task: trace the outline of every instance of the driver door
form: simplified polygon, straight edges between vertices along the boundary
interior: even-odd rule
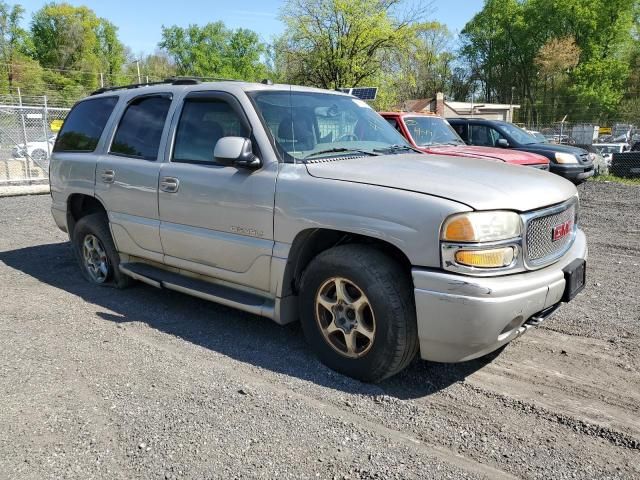
[[[220,138],[227,136],[251,137],[251,127],[238,101],[230,94],[219,92],[193,92],[185,97],[177,121],[173,126],[174,143],[169,160],[162,165],[160,173],[159,192],[160,235],[166,264],[226,281],[264,291],[269,291],[271,257],[273,246],[273,215],[277,169],[277,162],[266,163],[258,171],[217,163],[213,154],[216,143]],[[253,138],[254,153],[258,154],[256,143]]]

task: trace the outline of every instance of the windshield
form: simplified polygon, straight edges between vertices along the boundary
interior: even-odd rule
[[[508,123],[500,123],[501,128],[507,135],[511,136],[513,140],[517,143],[526,145],[530,144],[541,143],[541,140],[537,138],[533,135],[520,128],[515,125]]]
[[[326,93],[286,91],[259,91],[249,93],[271,134],[278,150],[285,160],[291,162],[303,160],[310,158],[317,159],[339,155],[362,154],[376,155],[388,149],[390,153],[411,149],[402,136],[363,101],[352,97]]]
[[[452,145],[463,145],[464,143],[452,127],[444,119],[437,117],[417,116],[415,117],[405,117],[404,121],[407,128],[416,145],[423,146],[447,144]]]
[[[547,139],[542,133],[538,132],[531,132],[532,135],[537,139],[539,143],[548,143],[548,141]]]

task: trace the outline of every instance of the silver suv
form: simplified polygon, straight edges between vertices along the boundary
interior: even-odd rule
[[[400,371],[419,353],[423,359],[445,362],[467,361],[497,349],[546,319],[561,303],[571,300],[584,286],[587,248],[584,234],[577,226],[579,204],[576,189],[570,182],[545,172],[494,162],[416,153],[387,122],[362,101],[346,94],[294,86],[232,82],[200,83],[188,79],[154,85],[102,90],[79,102],[69,114],[55,144],[50,166],[53,216],[58,226],[69,234],[84,277],[95,284],[125,287],[134,279],[157,287],[175,290],[250,312],[284,324],[300,319],[310,347],[331,368],[364,381],[379,381]]]

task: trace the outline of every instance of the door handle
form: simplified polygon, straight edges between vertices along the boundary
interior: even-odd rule
[[[101,177],[103,182],[106,183],[113,183],[115,178],[115,172],[112,170],[106,170],[102,172]]]
[[[179,183],[180,183],[178,179],[173,177],[162,177],[160,183],[160,190],[169,193],[173,193],[177,192],[179,187]]]

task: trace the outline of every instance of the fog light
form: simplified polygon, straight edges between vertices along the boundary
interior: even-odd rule
[[[501,248],[486,250],[458,250],[455,255],[456,262],[462,265],[479,268],[497,268],[509,266],[513,262],[515,255],[514,247],[504,247],[506,248]]]

